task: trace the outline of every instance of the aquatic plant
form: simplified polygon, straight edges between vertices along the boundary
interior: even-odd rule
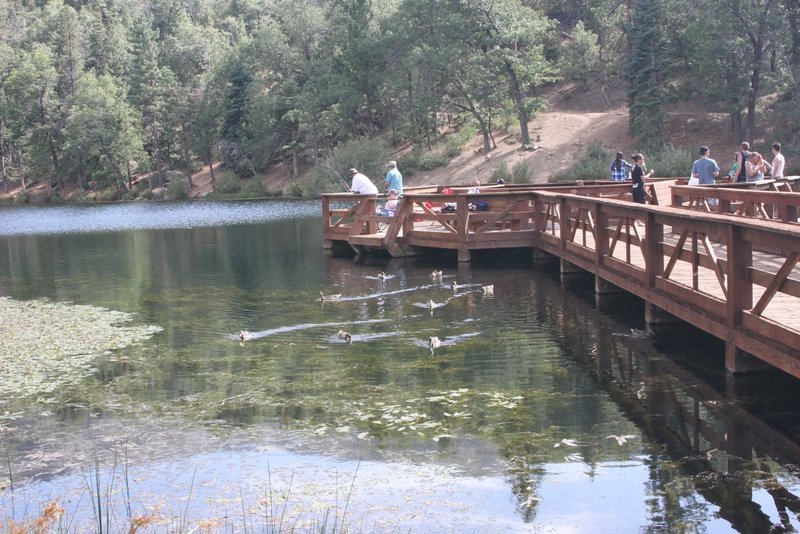
[[[109,351],[117,350],[145,340],[161,330],[159,326],[145,325],[120,326],[121,323],[129,322],[134,318],[132,314],[92,306],[52,302],[44,300],[20,301],[6,297],[0,297],[0,376],[9,377],[0,382],[0,402],[28,397],[47,395],[68,384],[74,384],[92,373],[94,360]]]

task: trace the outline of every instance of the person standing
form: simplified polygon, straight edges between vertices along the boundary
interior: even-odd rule
[[[625,181],[627,178],[628,170],[632,167],[631,164],[624,160],[622,152],[617,152],[615,159],[611,164],[611,179],[614,181]]]
[[[719,174],[719,167],[716,161],[709,157],[710,149],[706,146],[701,146],[699,151],[700,157],[699,159],[694,161],[692,168],[692,177],[698,178],[699,185],[711,185],[715,183],[715,179]]]
[[[641,203],[645,203],[646,195],[644,186],[645,180],[654,174],[654,169],[646,172],[646,165],[644,157],[640,152],[631,156],[634,163],[633,170],[631,171],[632,185],[632,193],[634,202]]]
[[[377,188],[368,177],[361,173],[356,168],[351,168],[349,171],[349,175],[352,179],[351,192],[366,195],[368,194],[375,195],[379,193]]]
[[[387,191],[393,189],[397,191],[398,195],[403,195],[403,179],[401,174],[397,167],[396,161],[393,160],[388,162],[387,167],[389,168],[385,178],[385,188]]]
[[[746,182],[756,182],[764,180],[764,175],[770,166],[758,152],[752,152],[746,164]]]
[[[782,147],[780,143],[776,142],[772,144],[773,159],[772,164],[772,173],[771,171],[772,178],[776,180],[783,179],[784,175],[785,163],[785,159],[781,152]]]
[[[746,162],[747,162],[751,154],[750,150],[750,146],[748,142],[742,142],[740,151],[736,153],[736,157],[738,165],[738,172],[736,176],[735,182],[746,182],[747,180]]]

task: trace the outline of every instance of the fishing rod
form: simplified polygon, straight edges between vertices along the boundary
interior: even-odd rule
[[[325,165],[335,176],[348,192],[352,191],[351,190],[350,186],[349,186],[339,173],[330,164],[326,163]]]

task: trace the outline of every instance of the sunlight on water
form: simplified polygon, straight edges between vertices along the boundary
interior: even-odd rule
[[[319,202],[309,201],[275,201],[267,203],[256,201],[188,201],[184,202],[135,202],[108,205],[64,206],[4,206],[0,211],[0,235],[58,234],[133,230],[211,227],[227,225],[259,223],[296,217],[302,215],[310,216],[320,214]]]

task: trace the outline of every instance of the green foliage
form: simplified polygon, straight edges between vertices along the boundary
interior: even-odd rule
[[[228,174],[217,177],[212,195],[215,198],[238,194],[242,189],[241,181],[238,177]]]
[[[632,9],[634,22],[630,33],[631,51],[626,70],[627,89],[630,118],[630,133],[635,135],[644,143],[650,146],[658,145],[664,141],[665,135],[666,117],[663,110],[665,102],[665,74],[668,64],[668,44],[665,33],[666,18],[662,3],[648,0],[634,0]]]
[[[552,177],[551,181],[598,180],[604,180],[609,178],[609,169],[611,158],[610,153],[605,150],[600,143],[591,143],[587,148],[586,156],[571,167],[565,171],[557,174]]]
[[[688,176],[692,166],[693,161],[698,157],[696,151],[685,148],[678,148],[670,146],[665,146],[661,148],[645,154],[648,167],[654,169],[656,177],[679,177]],[[721,168],[728,162],[718,161]]]
[[[14,198],[14,203],[19,204],[27,203],[29,200],[29,194],[25,191],[20,191]]]
[[[525,160],[520,160],[513,165],[511,169],[511,182],[517,184],[523,184],[532,183],[533,179],[533,170],[529,162]]]
[[[464,146],[477,134],[477,129],[471,124],[469,123],[464,125],[456,132],[447,136],[444,143],[444,155],[450,158],[458,157],[462,152]]]
[[[427,151],[420,154],[418,160],[418,168],[422,170],[433,170],[445,166],[449,163],[450,159],[447,155],[439,153],[435,151]]]
[[[164,196],[165,200],[181,200],[187,198],[188,194],[188,180],[185,178],[180,178],[176,179],[172,179],[167,186]]]
[[[583,84],[587,84],[590,76],[599,66],[599,55],[598,36],[590,30],[585,29],[583,21],[578,21],[571,34],[572,38],[564,47],[561,64],[563,73],[567,78],[579,81]]]
[[[507,163],[503,161],[492,171],[491,178],[491,182],[494,183],[501,179],[506,183],[511,183],[512,179],[511,171],[510,173]]]
[[[361,137],[342,143],[329,152],[328,156],[312,169],[312,181],[309,185],[315,193],[330,192],[341,192],[349,189],[350,183],[348,172],[349,168],[355,168],[370,178],[380,189],[385,175],[386,163],[390,158],[391,151],[383,140],[374,138]],[[401,167],[401,172],[405,172],[405,168]]]

